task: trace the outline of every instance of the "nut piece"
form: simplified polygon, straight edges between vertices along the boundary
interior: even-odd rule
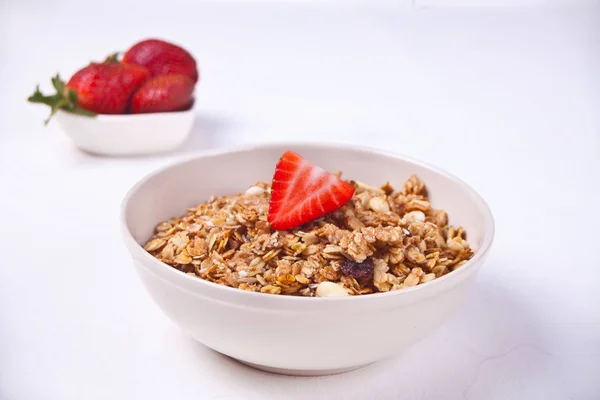
[[[357,192],[361,192],[366,191],[372,192],[375,194],[385,194],[384,190],[371,186],[359,181],[351,181],[351,184],[356,187],[357,191]]]
[[[265,190],[258,186],[251,186],[245,191],[245,195],[251,197],[260,196],[264,194]]]
[[[373,211],[378,212],[384,213],[390,211],[390,209],[388,204],[384,196],[380,196],[378,197],[374,197],[370,199],[369,204],[370,207]]]
[[[413,222],[420,222],[424,221],[426,217],[424,213],[421,211],[412,211],[407,213],[406,213],[403,218],[402,222],[406,224]]]
[[[425,185],[417,176],[412,175],[400,191],[395,191],[389,182],[379,188],[357,182],[350,182],[356,189],[353,199],[333,212],[290,231],[274,231],[268,222],[270,183],[259,181],[239,194],[211,196],[207,201],[187,209],[187,214],[169,219],[156,225],[154,234],[145,244],[145,250],[162,262],[191,275],[218,284],[255,292],[311,297],[350,296],[393,291],[424,284],[456,270],[473,257],[475,249],[467,243],[467,236],[462,227],[449,225],[448,215],[444,210],[432,208]]]
[[[319,284],[316,289],[316,293],[318,297],[335,297],[350,296],[347,292],[343,287],[332,282],[325,281]]]

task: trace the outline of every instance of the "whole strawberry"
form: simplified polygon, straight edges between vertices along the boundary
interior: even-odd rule
[[[59,108],[69,112],[86,115],[101,114],[122,114],[127,111],[129,100],[134,91],[148,78],[148,72],[146,68],[135,65],[128,65],[110,62],[92,63],[76,72],[66,84],[62,81],[58,75],[51,80],[57,93],[47,96],[41,93],[38,86],[33,95],[28,98],[29,102],[45,104],[51,107],[51,113],[46,123]]]
[[[157,76],[146,81],[132,96],[130,109],[132,113],[147,113],[177,111],[189,108],[193,102],[193,97],[194,83],[188,76],[179,74]]]
[[[122,63],[140,65],[146,67],[149,71],[151,77],[173,74],[182,74],[188,76],[195,84],[199,77],[196,62],[192,55],[184,49],[171,43],[157,39],[147,39],[136,44],[125,53],[122,59]]]

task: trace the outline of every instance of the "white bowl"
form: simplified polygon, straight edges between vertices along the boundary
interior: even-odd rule
[[[124,239],[143,283],[155,302],[172,321],[201,343],[219,352],[260,369],[287,374],[315,375],[336,373],[353,369],[393,355],[411,346],[440,325],[461,303],[486,257],[494,235],[493,216],[482,198],[459,179],[428,165],[394,154],[348,146],[308,144],[273,144],[206,153],[159,170],[143,179],[130,190],[123,201],[121,214]],[[433,205],[446,210],[452,223],[466,227],[468,239],[475,251],[474,257],[461,268],[429,283],[398,291],[361,296],[318,298],[280,296],[249,292],[214,284],[176,270],[152,257],[141,246],[152,234],[156,223],[185,213],[186,209],[206,200],[212,195],[234,194],[243,190],[258,180],[270,181],[276,163],[281,154],[291,148],[329,171],[342,170],[345,177],[376,185],[389,181],[398,188],[412,173],[416,173],[427,185]]]
[[[59,110],[55,117],[64,132],[73,142],[80,149],[94,154],[118,156],[131,155],[146,155],[171,151],[181,146],[190,133],[194,120],[195,114],[193,108],[185,111],[142,114],[114,115],[98,115],[94,117],[81,116]]]

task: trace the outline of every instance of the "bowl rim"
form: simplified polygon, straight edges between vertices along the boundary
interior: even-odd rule
[[[193,285],[204,286],[208,289],[229,293],[242,299],[246,297],[250,299],[272,299],[277,302],[303,303],[338,302],[357,302],[374,301],[395,296],[411,296],[416,292],[421,293],[432,292],[453,280],[457,280],[479,264],[479,260],[484,260],[492,245],[495,235],[495,220],[487,203],[473,188],[461,179],[452,174],[426,162],[394,152],[373,147],[337,142],[285,141],[274,141],[239,145],[230,147],[206,150],[189,155],[170,162],[145,175],[130,188],[122,200],[120,208],[120,226],[123,237],[131,252],[135,251],[143,261],[148,262],[164,270],[166,274],[188,280]],[[211,282],[178,270],[152,256],[134,238],[127,225],[126,211],[130,200],[140,187],[156,176],[174,167],[202,158],[242,152],[248,152],[265,149],[287,147],[292,149],[296,146],[310,147],[316,149],[337,149],[357,151],[400,159],[437,173],[463,187],[472,197],[475,203],[484,215],[483,232],[483,241],[473,257],[460,268],[430,282],[425,285],[420,285],[400,290],[357,296],[323,297],[314,297],[279,295],[275,295],[258,292],[247,291]],[[168,282],[189,292],[189,288],[184,288],[171,278]],[[199,291],[195,293],[200,295]]]
[[[195,109],[195,103],[190,109],[177,111],[161,112],[146,113],[134,114],[97,114],[92,116],[88,116],[72,113],[61,109],[57,110],[57,115],[65,116],[73,118],[81,119],[83,118],[93,120],[110,121],[114,121],[126,119],[130,119],[155,118],[152,116],[167,116],[184,115],[194,113]]]

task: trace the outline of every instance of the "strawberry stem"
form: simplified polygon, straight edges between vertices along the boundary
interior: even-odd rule
[[[104,61],[104,63],[120,63],[118,57],[120,53],[121,52],[116,52],[114,53],[109,55]]]
[[[77,107],[78,100],[76,92],[70,88],[66,88],[64,81],[63,82],[58,74],[50,80],[57,93],[50,95],[44,95],[40,90],[37,84],[35,91],[28,99],[29,102],[34,103],[47,105],[51,108],[51,112],[48,118],[43,122],[46,126],[51,118],[60,109],[75,114],[86,116],[95,116],[96,114],[84,109]]]

